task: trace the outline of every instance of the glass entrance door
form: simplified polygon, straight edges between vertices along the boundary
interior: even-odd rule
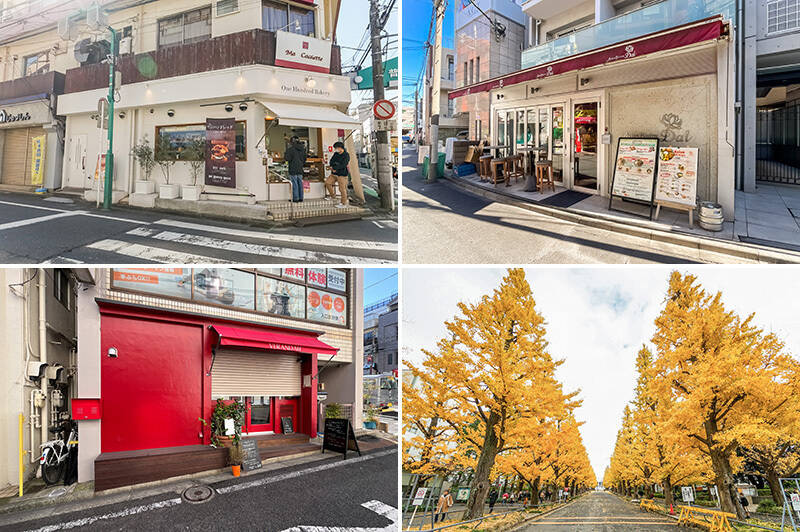
[[[551,105],[549,110],[550,116],[550,127],[552,150],[552,160],[554,181],[563,185],[564,177],[564,157],[567,152],[565,151],[564,132],[564,105]]]
[[[245,427],[243,427],[243,431],[248,433],[273,431],[273,419],[272,406],[270,397],[260,396],[251,396],[246,398],[246,412]]]
[[[597,137],[598,129],[598,113],[599,103],[595,101],[583,103],[575,103],[573,107],[573,129],[574,133],[573,144],[573,187],[593,193],[598,193],[598,141]]]

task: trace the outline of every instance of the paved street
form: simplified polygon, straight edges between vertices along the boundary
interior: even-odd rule
[[[249,264],[310,263],[370,263],[393,262],[397,260],[397,223],[391,219],[366,219],[300,227],[271,225],[255,226],[119,207],[106,212],[68,198],[54,196],[44,197],[22,194],[0,193],[0,264],[77,263],[100,264],[161,263],[172,264],[209,264],[216,263]]]
[[[391,449],[342,460],[341,455],[325,460],[211,484],[215,494],[209,499],[199,503],[189,503],[177,493],[167,493],[106,506],[94,507],[68,513],[58,513],[57,506],[51,515],[10,525],[0,530],[32,530],[43,532],[72,529],[103,531],[139,530],[158,531],[186,530],[197,531],[226,530],[285,532],[332,532],[346,528],[350,532],[367,531],[373,532],[397,530],[397,449]]]
[[[635,506],[622,500],[616,496],[607,492],[591,492],[575,501],[537,520],[523,530],[527,532],[558,532],[574,530],[588,532],[670,532],[676,530],[676,520],[642,511]]]
[[[637,237],[575,223],[471,195],[442,180],[428,185],[421,177],[421,170],[416,165],[416,151],[407,146],[403,164],[403,259],[405,263],[435,264],[444,263],[483,263],[490,264],[523,263],[565,264],[582,263],[679,263],[696,262],[701,258],[682,246],[654,242]],[[702,260],[712,262],[730,262],[730,257],[705,253]]]

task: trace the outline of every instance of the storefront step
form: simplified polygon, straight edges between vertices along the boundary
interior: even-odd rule
[[[305,224],[315,223],[311,220],[318,220],[320,224],[323,222],[338,221],[345,219],[356,219],[371,214],[369,210],[352,204],[345,208],[336,208],[334,202],[325,202],[321,205],[315,205],[303,203],[304,204],[294,204],[294,209],[290,206],[271,206],[267,210],[273,221],[305,220]],[[288,205],[292,202],[284,202]]]

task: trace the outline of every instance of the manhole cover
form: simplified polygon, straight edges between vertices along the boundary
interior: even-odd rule
[[[186,489],[182,494],[182,498],[189,503],[201,503],[206,501],[213,497],[214,492],[210,487],[202,485],[197,485]]]

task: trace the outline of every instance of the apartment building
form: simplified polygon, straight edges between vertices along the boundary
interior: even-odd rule
[[[382,374],[397,373],[399,365],[398,354],[398,298],[396,294],[365,308],[364,325],[364,374]]]
[[[656,137],[672,146],[698,147],[697,196],[703,201],[713,201],[722,204],[726,220],[734,219],[735,78],[736,56],[734,42],[736,4],[732,0],[639,2],[600,0],[529,0],[520,6],[529,20],[526,26],[531,45],[521,52],[520,68],[514,72],[482,79],[450,93],[450,98],[488,98],[491,144],[508,146],[510,155],[528,147],[536,157],[552,161],[556,184],[575,191],[609,197],[618,141],[622,137]]]
[[[61,187],[82,193],[85,199],[95,198],[107,148],[105,130],[100,129],[98,101],[107,96],[109,82],[110,26],[116,33],[115,111],[113,120],[113,202],[125,199],[135,206],[154,206],[156,199],[203,199],[249,203],[290,198],[290,189],[283,157],[289,139],[296,134],[306,145],[309,153],[304,184],[307,199],[322,198],[324,191],[323,181],[334,141],[343,140],[353,148],[348,133],[360,125],[345,113],[351,101],[349,79],[341,74],[341,53],[335,42],[340,0],[305,2],[222,0],[109,0],[87,7],[85,1],[59,2],[57,11],[46,2],[31,2],[26,12],[12,11],[0,34],[0,102],[39,97],[24,104],[0,103],[0,108],[14,118],[13,125],[35,129],[26,133],[26,141],[41,135],[40,128],[55,122],[53,134],[49,136],[47,166],[53,173],[47,188]],[[193,140],[205,138],[208,119],[227,119],[235,132],[234,171],[223,181],[193,175],[191,162],[199,157],[187,148]],[[147,141],[152,149],[163,141],[165,149],[156,154],[157,163],[166,160],[160,153],[174,154],[178,162],[158,166],[149,177],[133,158],[133,148]],[[3,151],[10,166],[20,167],[20,132]],[[4,180],[29,184],[28,177],[4,172]],[[357,163],[350,170],[359,179]],[[61,144],[65,155],[58,167]],[[198,198],[196,186],[202,186],[202,196]],[[24,21],[37,19],[33,26]]]
[[[468,115],[459,111],[456,107],[455,102],[448,98],[448,93],[456,87],[457,59],[454,49],[442,48],[442,67],[440,85],[439,138],[442,143],[447,137],[454,137],[460,132],[468,129]],[[427,143],[430,139],[430,119],[433,95],[433,66],[432,55],[428,54],[427,59],[424,82],[425,89],[421,103],[422,109],[422,122],[421,127]]]

